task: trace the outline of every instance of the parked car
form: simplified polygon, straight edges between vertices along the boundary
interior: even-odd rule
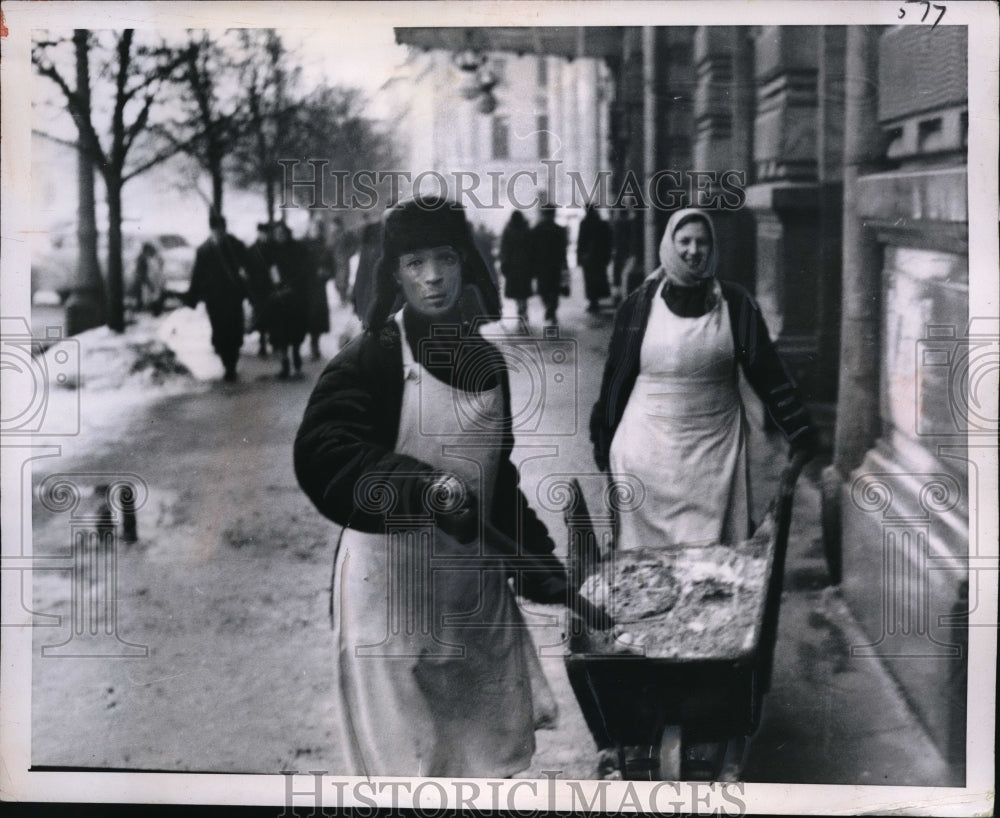
[[[40,292],[56,293],[61,303],[65,302],[77,284],[76,276],[79,248],[75,224],[62,224],[36,240],[32,250],[31,273],[31,297]],[[184,236],[177,233],[149,233],[128,227],[123,232],[123,247],[122,254],[124,287],[126,295],[133,291],[136,260],[143,244],[149,242],[155,246],[163,260],[167,292],[184,292],[187,288],[195,256],[195,248]],[[107,258],[107,242],[105,233],[98,236],[98,259],[102,272],[106,274]]]

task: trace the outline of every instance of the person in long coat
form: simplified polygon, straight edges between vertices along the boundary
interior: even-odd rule
[[[479,334],[480,322],[500,316],[499,295],[474,244],[462,208],[443,199],[424,197],[396,205],[387,213],[366,328],[327,365],[310,397],[294,446],[294,464],[299,483],[320,512],[342,528],[336,551],[331,608],[335,636],[336,680],[347,774],[501,778],[527,768],[533,753],[535,728],[555,720],[555,704],[507,580],[514,574],[524,595],[539,601],[566,603],[567,582],[564,567],[553,555],[554,543],[518,487],[518,472],[510,457],[514,444],[508,371],[502,354]],[[545,570],[522,571],[493,548],[500,535]]]
[[[744,288],[716,277],[717,242],[712,221],[704,210],[687,209],[676,212],[669,221],[659,250],[661,264],[623,303],[616,316],[600,393],[590,420],[595,462],[603,472],[636,476],[645,485],[646,499],[639,510],[620,517],[615,545],[622,549],[652,544],[692,545],[742,541],[749,535],[750,517],[745,413],[737,381],[740,368],[791,446],[813,452],[818,436],[792,379],[774,347],[758,305]]]
[[[243,300],[248,296],[243,272],[246,268],[246,248],[240,241],[226,232],[226,219],[220,215],[212,214],[209,223],[211,235],[197,250],[189,288],[182,301],[193,309],[200,301],[205,303],[212,329],[212,346],[224,365],[225,381],[235,381],[237,377],[237,365],[244,332]]]
[[[613,243],[610,225],[602,219],[593,203],[587,205],[585,215],[580,224],[577,242],[577,262],[583,272],[585,295],[588,301],[588,312],[597,313],[600,309],[599,300],[609,296],[610,292],[607,274],[607,268],[612,256]]]
[[[519,318],[527,319],[527,303],[532,294],[532,262],[530,242],[530,227],[521,210],[514,210],[501,235],[499,254],[500,269],[504,280],[504,296],[516,302]]]
[[[327,282],[333,277],[334,263],[332,251],[326,240],[324,224],[319,221],[313,221],[310,225],[308,238],[303,242],[304,255],[309,291],[309,308],[308,329],[312,361],[320,360],[319,338],[330,331],[330,308],[327,293]]]
[[[274,226],[274,242],[272,248],[272,277],[276,278],[275,287],[269,299],[268,322],[269,334],[272,345],[280,356],[280,378],[285,379],[289,377],[293,365],[296,374],[301,373],[302,361],[300,348],[307,334],[309,317],[310,273],[308,252],[300,242],[294,239],[288,226],[282,222]]]
[[[164,261],[155,245],[150,242],[144,242],[136,261],[134,286],[136,305],[137,310],[148,309],[154,316],[158,316],[163,310],[166,292],[166,281],[164,273]]]
[[[627,295],[636,289],[641,283],[646,273],[644,246],[644,232],[642,219],[638,218],[636,209],[630,205],[626,210],[620,213],[613,226],[614,261],[612,271],[613,283],[612,292],[616,305]]]
[[[341,305],[347,305],[351,300],[350,260],[355,251],[355,240],[352,233],[346,230],[342,219],[338,215],[332,221],[330,241],[334,283]]]
[[[545,309],[545,322],[550,325],[556,325],[559,299],[563,284],[563,275],[567,267],[568,238],[566,229],[555,222],[556,209],[555,205],[544,203],[540,209],[540,220],[531,230],[531,243],[532,269],[537,291],[543,302]]]
[[[257,225],[257,238],[248,249],[247,262],[247,275],[248,295],[252,308],[252,329],[258,333],[259,347],[259,357],[268,356],[267,327],[269,298],[273,290],[273,286],[270,275],[271,257],[271,223],[264,222]]]

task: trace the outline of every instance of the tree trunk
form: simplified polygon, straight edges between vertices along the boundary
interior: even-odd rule
[[[223,215],[223,187],[224,181],[221,158],[209,160],[211,165],[210,172],[212,183],[212,207],[214,212],[219,215]]]
[[[77,277],[75,289],[66,306],[66,324],[68,334],[72,335],[103,324],[105,315],[104,302],[104,288],[101,276],[97,250],[98,238],[96,219],[95,188],[95,174],[92,159],[80,146],[77,155],[78,213],[77,235],[78,243]],[[76,88],[83,108],[89,112],[91,101],[89,74],[88,31],[83,29],[74,31],[73,38],[76,56]],[[78,138],[84,140],[82,132]]]
[[[269,165],[265,172],[266,195],[268,222],[273,224],[275,221],[275,202],[276,196],[274,174]]]
[[[105,176],[107,191],[108,219],[108,301],[107,324],[110,330],[121,333],[125,331],[124,304],[124,282],[122,252],[122,201],[121,197],[122,185],[121,177],[112,171]]]

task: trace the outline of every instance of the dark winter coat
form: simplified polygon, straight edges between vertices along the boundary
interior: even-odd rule
[[[395,490],[394,517],[426,514],[423,500],[427,484],[443,474],[426,463],[393,451],[399,431],[403,394],[402,338],[395,320],[390,319],[377,334],[369,331],[355,338],[325,367],[308,402],[294,445],[294,467],[300,485],[321,513],[334,522],[363,532],[380,533],[385,530],[386,510],[359,504],[357,488],[364,478],[388,478]],[[506,367],[499,369],[505,411],[500,460],[489,521],[498,529],[522,542],[526,552],[551,556],[555,545],[520,491],[517,470],[509,458],[514,442],[511,422],[510,389]],[[520,526],[523,537],[516,537]]]
[[[501,236],[499,255],[500,266],[504,281],[504,293],[507,298],[518,300],[529,298],[532,294],[532,263],[530,243],[530,228],[526,221],[512,219],[505,227]]]
[[[301,242],[293,239],[283,242],[276,242],[272,245],[271,256],[272,263],[277,269],[279,281],[270,296],[267,322],[271,341],[275,347],[296,346],[302,343],[308,331],[309,311],[309,301],[311,293],[311,284],[314,277],[311,273],[309,253]]]
[[[613,243],[611,226],[594,210],[589,210],[580,224],[577,246],[577,262],[583,272],[586,298],[591,302],[611,295],[607,277],[607,268],[612,256]]]
[[[566,229],[551,219],[544,218],[531,229],[531,243],[532,269],[538,293],[542,295],[558,294],[561,288],[562,271],[566,268],[568,241]]]
[[[247,267],[247,252],[245,246],[237,239],[227,234],[220,244],[210,238],[197,248],[189,289],[182,301],[193,309],[200,301],[205,303],[212,329],[212,343],[215,350],[224,357],[237,352],[242,345],[244,329],[243,301],[247,296],[246,284],[241,273]]]
[[[616,221],[613,230],[614,256],[613,275],[615,286],[624,286],[627,292],[632,292],[641,282],[647,268],[644,259],[644,234],[643,221],[633,215],[629,218],[622,218]],[[631,274],[627,271],[626,267],[631,267]]]
[[[360,242],[359,257],[353,294],[354,309],[357,316],[365,321],[375,297],[375,279],[376,267],[381,251],[381,239],[382,227],[379,222],[373,222],[364,226],[361,233]]]
[[[333,275],[334,262],[331,250],[322,239],[308,239],[303,244],[306,262],[309,291],[309,309],[308,330],[309,334],[317,336],[330,331],[330,311],[327,290],[327,283]]]
[[[737,283],[719,281],[728,308],[736,357],[749,383],[764,404],[771,418],[793,446],[811,446],[815,444],[816,431],[800,399],[792,377],[787,371],[771,340],[760,308],[751,295]],[[591,414],[590,428],[595,462],[602,471],[608,470],[610,448],[616,429],[623,415],[639,372],[641,348],[652,302],[661,279],[654,277],[648,279],[625,300],[616,315],[599,397]]]
[[[253,307],[253,330],[266,331],[266,326],[268,303],[268,298],[273,288],[269,273],[270,261],[270,242],[258,240],[247,249],[247,281],[248,297]]]

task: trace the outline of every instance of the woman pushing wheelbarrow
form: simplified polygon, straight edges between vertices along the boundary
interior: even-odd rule
[[[592,603],[604,606],[617,624],[615,631],[579,633],[566,666],[599,750],[604,773],[638,778],[739,777],[747,738],[757,727],[761,697],[769,674],[792,492],[799,471],[817,447],[817,433],[772,342],[758,305],[742,287],[717,277],[718,249],[712,220],[703,210],[685,209],[671,216],[659,249],[660,265],[624,303],[617,313],[600,394],[590,419],[595,462],[613,480],[639,481],[645,500],[615,520],[615,550],[588,570],[580,593]],[[750,518],[746,414],[738,391],[741,370],[791,447],[790,465],[783,476],[779,498],[754,534]]]

